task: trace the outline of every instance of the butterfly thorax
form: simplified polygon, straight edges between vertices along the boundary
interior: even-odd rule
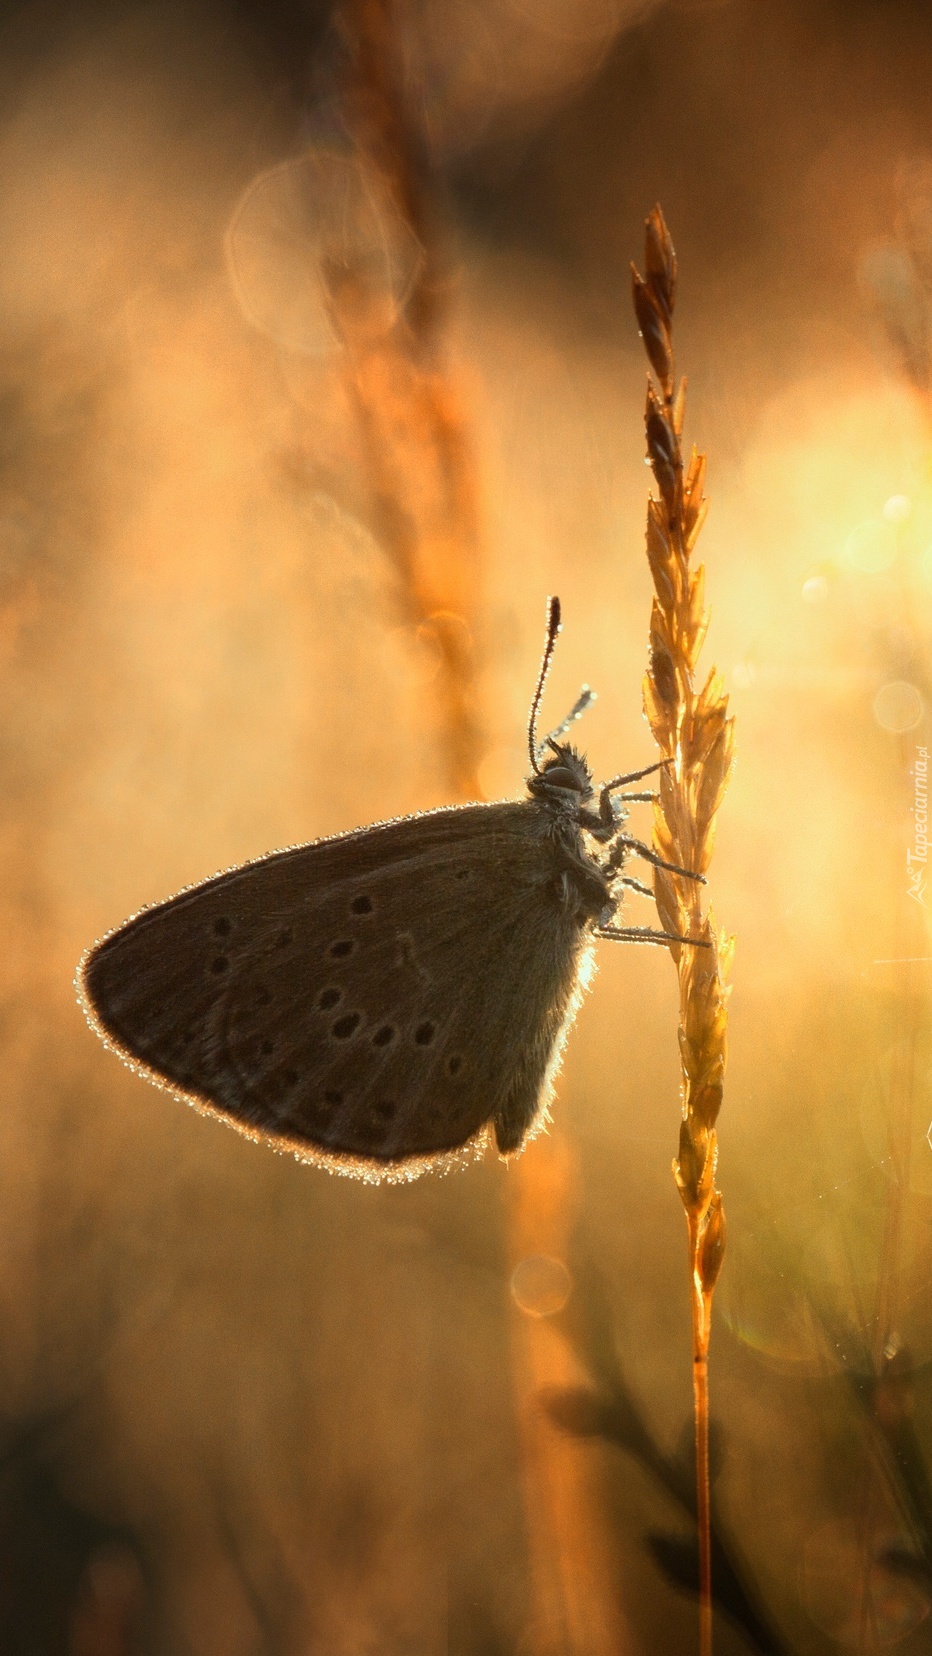
[[[600,864],[586,847],[586,830],[591,829],[593,818],[586,805],[594,796],[592,775],[585,758],[569,745],[553,743],[553,755],[527,782],[530,797],[546,809],[549,835],[557,853],[558,869],[557,890],[563,905],[572,909],[581,923],[602,919],[615,908],[610,884]]]

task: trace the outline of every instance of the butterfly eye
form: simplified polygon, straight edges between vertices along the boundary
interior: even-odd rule
[[[546,769],[543,773],[544,780],[550,785],[557,787],[579,791],[577,780],[568,768],[559,765]]]

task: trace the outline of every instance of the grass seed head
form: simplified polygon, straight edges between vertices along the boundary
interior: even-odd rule
[[[649,664],[644,683],[644,710],[661,752],[675,762],[661,772],[654,814],[654,847],[665,860],[702,873],[708,868],[714,842],[715,822],[733,764],[733,727],[721,678],[713,669],[698,691],[693,680],[708,625],[703,567],[691,568],[690,559],[706,514],[705,457],[694,448],[685,463],[681,443],[687,382],[676,385],[672,329],[677,277],[676,254],[659,206],[646,221],[644,275],[632,266],[633,305],[649,363],[645,425],[647,452],[657,493],[647,501],[647,555],[655,593],[651,615]],[[715,1189],[716,1142],[714,1129],[722,1101],[726,1054],[727,980],[734,944],[716,931],[702,908],[699,886],[666,870],[655,869],[653,884],[662,928],[709,943],[708,948],[670,944],[680,983],[680,1049],[684,1112],[674,1172],[690,1225],[694,1279],[703,1302],[703,1327],[708,1330],[708,1305],[724,1256],[725,1226],[721,1196]]]

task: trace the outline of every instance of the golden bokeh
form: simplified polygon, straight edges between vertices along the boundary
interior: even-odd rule
[[[926,1649],[932,1556],[932,1061],[926,804],[932,617],[932,21],[919,3],[560,0],[406,1],[392,16],[402,112],[422,140],[410,174],[388,168],[397,111],[348,95],[351,27],[366,27],[367,0],[328,23],[323,8],[101,3],[56,28],[38,3],[6,10],[0,125],[0,606],[3,1102],[0,1399],[7,1451],[0,1509],[15,1590],[0,1583],[0,1647],[53,1653],[609,1656],[695,1648],[695,1605],[675,1577],[691,1451],[689,1287],[682,1207],[669,1171],[680,1127],[677,980],[666,951],[602,944],[557,1086],[553,1131],[518,1158],[399,1188],[361,1187],[248,1144],[130,1076],[93,1040],[72,997],[73,968],[86,945],[142,905],[267,849],[476,794],[519,796],[546,597],[559,592],[565,620],[543,713],[554,724],[587,682],[599,697],[577,730],[600,778],[656,758],[641,702],[653,586],[645,553],[644,362],[627,288],[647,211],[660,199],[680,257],[676,363],[690,377],[685,440],[708,454],[705,666],[717,665],[736,720],[737,766],[719,816],[709,884],[715,924],[737,936],[718,1171],[730,1227],[711,1340],[713,1486],[720,1529],[756,1617],[727,1605],[716,1620],[718,1652]],[[652,904],[630,893],[630,919],[657,924]]]

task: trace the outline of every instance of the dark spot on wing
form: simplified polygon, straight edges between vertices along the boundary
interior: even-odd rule
[[[421,1046],[427,1046],[431,1044],[434,1038],[435,1030],[435,1025],[429,1020],[421,1023],[417,1028],[415,1032],[415,1043]]]
[[[351,954],[355,946],[355,941],[351,939],[342,939],[331,944],[329,951],[330,955],[335,958],[344,958]]]
[[[462,1066],[462,1058],[459,1054],[455,1054],[450,1057],[447,1065],[448,1073],[452,1076],[456,1075],[460,1070]]]
[[[229,935],[232,929],[232,921],[227,917],[224,916],[217,919],[214,923],[213,930],[215,935],[219,937],[224,937]]]
[[[229,958],[223,955],[216,956],[211,964],[211,972],[220,975],[229,969]]]
[[[274,1043],[268,1039],[263,1039],[260,1044],[259,1049],[261,1056],[269,1056],[274,1049]]]
[[[376,1031],[373,1037],[373,1044],[378,1047],[384,1047],[390,1044],[394,1039],[397,1032],[393,1026],[384,1025]]]
[[[331,1009],[337,1005],[342,998],[342,990],[336,987],[329,987],[322,992],[318,999],[318,1008],[325,1011]]]
[[[294,934],[290,927],[283,927],[279,932],[276,938],[276,947],[286,947],[292,943]]]
[[[375,1104],[372,1108],[372,1113],[379,1121],[388,1122],[392,1120],[396,1113],[398,1107],[396,1102],[392,1100],[384,1100]]]
[[[296,1086],[300,1079],[299,1072],[291,1068],[286,1068],[282,1073],[283,1079],[287,1086],[292,1088]]]
[[[351,1038],[361,1022],[361,1014],[354,1012],[345,1015],[334,1022],[331,1026],[331,1032],[334,1037],[341,1040]]]
[[[351,909],[354,914],[370,914],[373,910],[373,903],[370,897],[366,895],[360,895],[353,900],[351,904]]]
[[[257,991],[255,997],[255,1001],[258,1006],[266,1006],[270,1004],[272,1000],[272,995],[270,990],[264,986],[260,986]]]
[[[459,870],[458,870],[455,877],[459,881],[464,881],[470,879],[472,876],[472,871],[464,868]]]
[[[335,1090],[325,1090],[323,1097],[323,1103],[330,1108],[336,1107],[342,1104],[343,1100],[343,1094]]]

